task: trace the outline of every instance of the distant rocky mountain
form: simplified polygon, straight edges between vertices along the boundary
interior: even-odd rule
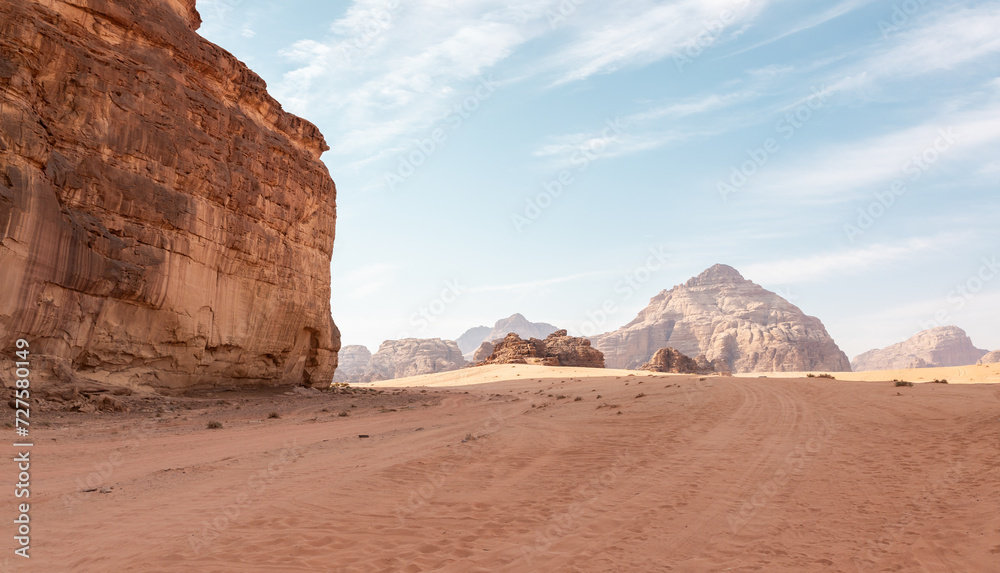
[[[545,323],[534,323],[529,321],[522,315],[518,313],[504,319],[497,321],[493,327],[480,326],[470,329],[456,340],[457,344],[463,355],[470,358],[483,342],[492,342],[503,338],[510,333],[514,333],[525,339],[534,337],[541,339],[558,330],[556,326]]]
[[[544,340],[534,337],[524,340],[515,333],[510,333],[497,343],[488,357],[478,365],[495,364],[533,364],[549,366],[604,368],[604,358],[601,352],[593,348],[590,341],[584,338],[569,336],[566,330],[559,330],[547,336]],[[484,343],[483,351],[488,343]]]
[[[982,357],[978,362],[979,365],[994,364],[1000,363],[1000,350],[990,352]]]
[[[363,376],[372,358],[372,354],[367,347],[359,345],[349,345],[341,348],[339,355],[339,363],[334,376],[333,382],[347,382],[356,381],[359,377]]]
[[[868,351],[854,358],[852,365],[855,371],[869,371],[973,365],[987,354],[986,350],[976,348],[964,330],[956,326],[944,326],[922,331],[906,341],[889,346],[885,348]]]
[[[382,343],[378,351],[372,356],[364,346],[347,346],[342,349],[341,364],[336,373],[334,381],[345,383],[358,383],[379,381],[456,370],[468,365],[454,341],[438,339],[412,339],[389,340]],[[366,352],[370,357],[361,365]],[[348,363],[346,369],[343,361],[346,355]]]
[[[636,369],[650,360],[658,349],[671,347],[688,356],[705,355],[708,361],[735,372],[806,371],[850,371],[850,364],[847,357],[832,339],[819,319],[805,315],[800,309],[779,296],[746,279],[735,269],[726,265],[716,265],[684,284],[662,292],[651,299],[650,303],[633,321],[616,331],[592,337],[594,347],[603,352],[607,367]]]

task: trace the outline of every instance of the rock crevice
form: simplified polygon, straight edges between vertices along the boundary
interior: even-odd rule
[[[315,125],[287,113],[267,94],[265,82],[230,54],[194,33],[201,21],[192,0],[140,0],[124,3],[102,0],[0,1],[0,268],[4,269],[0,284],[7,295],[0,300],[0,345],[25,337],[49,373],[56,365],[70,365],[95,382],[173,388],[228,384],[329,383],[336,367],[340,335],[330,316],[330,263],[335,233],[336,187],[318,156],[329,147]]]

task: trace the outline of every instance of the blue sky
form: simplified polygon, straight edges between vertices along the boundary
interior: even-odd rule
[[[1000,2],[737,0],[616,1],[470,0],[459,2],[425,1],[201,0],[202,35],[235,54],[266,80],[270,91],[287,109],[318,124],[332,148],[323,157],[338,185],[338,231],[332,267],[333,313],[345,343],[376,347],[383,340],[409,336],[455,338],[467,329],[517,312],[585,335],[612,330],[630,321],[651,297],[721,261],[818,317],[849,356],[898,342],[935,323],[959,325],[984,349],[1000,349],[1000,97]]]

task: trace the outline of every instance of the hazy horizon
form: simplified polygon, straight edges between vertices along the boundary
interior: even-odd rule
[[[1000,158],[1000,1],[982,2],[790,1],[633,2],[622,6],[577,2],[506,2],[475,0],[452,6],[426,2],[201,0],[202,34],[249,64],[285,108],[317,124],[332,148],[322,156],[338,186],[338,234],[332,261],[332,309],[345,343],[377,348],[383,340],[408,337],[454,339],[468,329],[517,313],[579,333],[607,299],[619,309],[602,323],[601,333],[625,325],[654,296],[721,262],[820,319],[848,357],[904,340],[933,323],[961,326],[980,349],[1000,349],[1000,282],[996,262],[1000,257]],[[649,277],[626,289],[615,288],[627,277]],[[667,262],[649,269],[650,252],[657,252]],[[441,309],[426,320],[420,309]]]

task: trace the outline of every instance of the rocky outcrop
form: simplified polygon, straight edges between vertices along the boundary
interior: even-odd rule
[[[477,350],[473,354],[472,362],[476,364],[486,361],[494,351],[494,345],[490,342],[483,342]]]
[[[922,331],[906,341],[881,349],[871,350],[856,357],[852,362],[855,371],[869,371],[973,365],[987,354],[986,350],[976,348],[963,329],[954,326],[945,326]]]
[[[194,33],[200,22],[193,0],[7,0],[0,2],[0,270],[0,348],[12,349],[17,338],[29,340],[36,384],[81,380],[118,385],[182,388],[213,385],[301,384],[327,386],[332,379],[341,342],[330,312],[330,266],[335,230],[335,186],[319,155],[329,147],[315,125],[287,113],[267,93],[265,83],[235,57]]]
[[[639,367],[639,370],[664,373],[675,373],[692,374],[699,373],[699,365],[695,360],[672,348],[668,348],[659,349],[648,362]]]
[[[616,331],[593,337],[594,347],[603,352],[608,367],[635,369],[649,361],[658,349],[671,347],[688,356],[702,355],[720,371],[753,372],[826,370],[831,371],[850,371],[850,365],[846,356],[832,339],[819,319],[805,315],[801,310],[779,296],[745,279],[733,267],[716,265],[684,284],[656,295],[633,321]]]
[[[495,345],[492,353],[488,358],[476,365],[497,364],[532,364],[554,366],[604,368],[604,358],[602,353],[592,347],[590,341],[584,338],[568,336],[566,329],[551,333],[544,341],[534,337],[526,341],[516,334],[511,333]]]
[[[475,352],[482,343],[487,342],[494,339],[489,338],[493,330],[490,326],[478,326],[468,330],[456,339],[456,342],[462,352],[467,355],[470,353]]]
[[[338,366],[334,378],[334,382],[346,382],[348,383],[356,381],[363,377],[372,359],[372,354],[367,347],[360,345],[349,345],[342,347],[338,354]]]
[[[557,327],[546,323],[535,323],[528,321],[522,314],[515,314],[507,318],[497,321],[492,328],[481,326],[469,330],[457,339],[458,346],[466,356],[471,356],[483,342],[494,342],[500,340],[510,333],[514,333],[525,339],[532,338],[545,338],[550,334],[557,331]]]
[[[995,364],[1000,363],[1000,350],[990,352],[982,357],[977,363],[978,365]]]
[[[362,368],[356,367],[342,373],[338,370],[336,381],[348,383],[363,383],[395,379],[413,376],[457,370],[467,365],[455,342],[439,339],[409,339],[383,341],[378,350]]]

